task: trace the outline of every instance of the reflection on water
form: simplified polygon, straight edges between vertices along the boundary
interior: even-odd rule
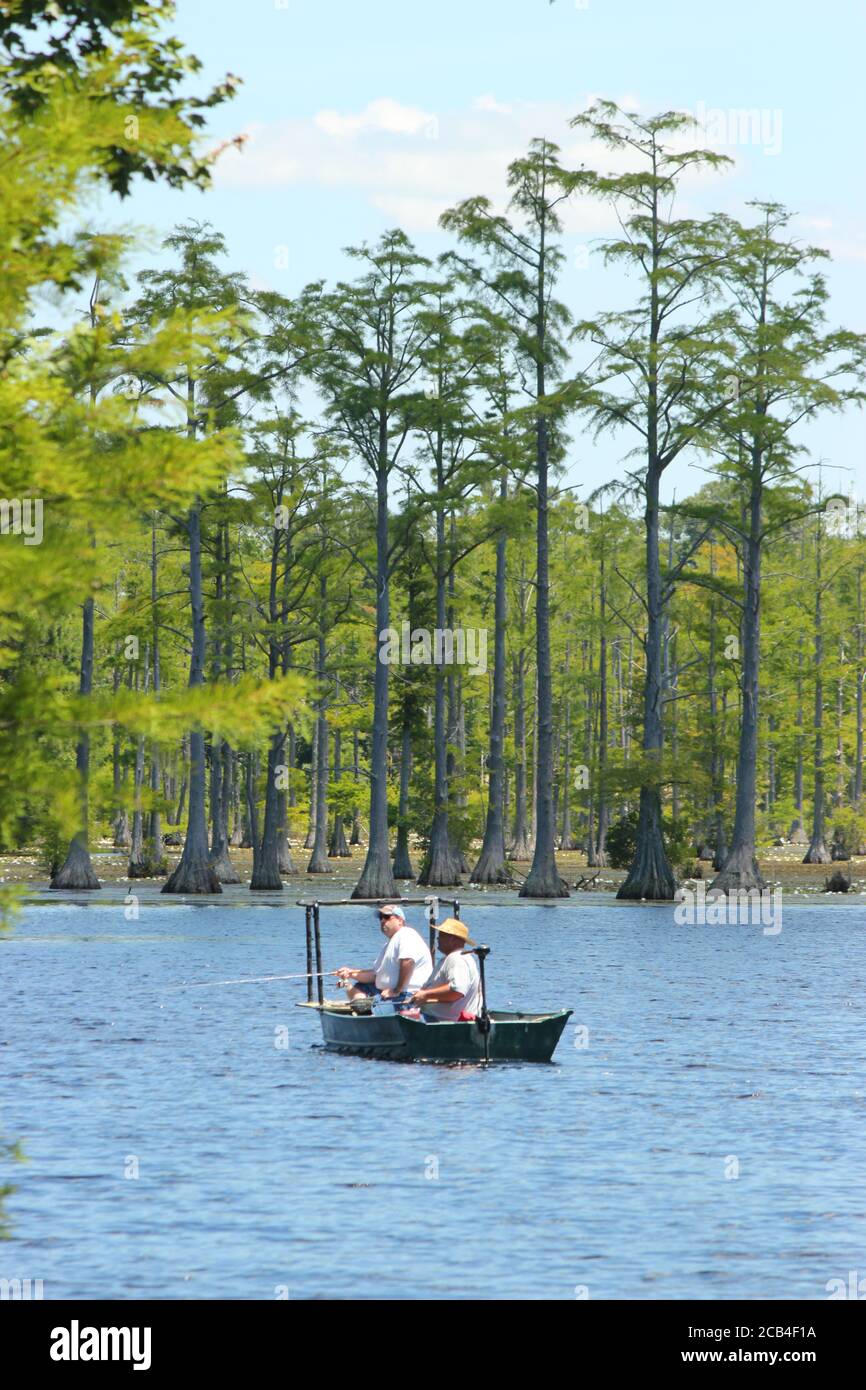
[[[12,1238],[0,1248],[0,1277],[43,1279],[45,1297],[416,1297],[645,1298],[825,1298],[827,1282],[863,1265],[866,1225],[863,1211],[866,1019],[863,955],[866,909],[786,908],[782,933],[768,938],[754,927],[676,927],[671,910],[631,906],[489,907],[467,911],[475,938],[488,942],[491,1006],[575,1010],[552,1066],[438,1068],[373,1062],[324,1052],[315,1013],[294,1007],[305,987],[292,981],[174,992],[180,982],[304,971],[303,913],[284,910],[144,907],[139,922],[125,923],[122,906],[29,908],[0,948],[4,1003],[2,1131],[22,1137],[29,1161],[13,1175]],[[323,910],[326,966],[370,963],[380,941],[372,918],[362,909]]]

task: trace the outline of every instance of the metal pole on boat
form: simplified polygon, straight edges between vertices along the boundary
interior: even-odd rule
[[[318,972],[317,985],[318,1003],[323,1004],[322,958],[319,911],[319,904],[316,900],[313,904],[313,920],[315,944],[316,970]]]
[[[485,960],[490,952],[490,948],[484,944],[475,948],[474,953],[477,957],[479,962],[481,993],[481,1016],[477,1021],[477,1025],[482,1033],[484,1040],[485,1065],[489,1063],[489,1042],[491,1023],[487,1003],[485,972]]]
[[[434,895],[427,902],[427,914],[429,931],[428,935],[429,941],[429,947],[434,966],[436,957],[436,928],[438,920],[438,897]]]
[[[307,967],[307,1002],[313,1002],[313,973],[312,950],[311,910],[310,906],[305,906],[305,913],[306,957]]]

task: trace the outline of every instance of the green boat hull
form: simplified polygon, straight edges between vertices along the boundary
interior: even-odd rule
[[[427,1023],[395,1014],[349,1014],[341,1010],[330,1010],[326,1005],[320,1009],[323,1037],[327,1049],[340,1053],[387,1060],[438,1063],[518,1062],[549,1063],[572,1010],[563,1010],[547,1014],[491,1012],[486,1052],[484,1033],[477,1022]]]

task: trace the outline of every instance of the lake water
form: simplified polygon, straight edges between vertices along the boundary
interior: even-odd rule
[[[305,987],[285,982],[172,991],[177,983],[306,970],[302,911],[284,908],[154,905],[127,922],[120,906],[29,907],[0,947],[2,1006],[0,1135],[21,1140],[30,1161],[3,1174],[18,1186],[6,1209],[14,1238],[0,1245],[0,1277],[43,1279],[45,1298],[469,1297],[474,1298],[825,1298],[827,1281],[866,1271],[866,968],[866,908],[786,905],[782,933],[764,936],[759,926],[675,926],[672,909],[580,904],[465,908],[474,936],[490,943],[489,990],[491,1006],[575,1010],[551,1066],[435,1068],[331,1056],[321,1048],[317,1015],[294,1007]],[[381,939],[367,910],[323,910],[325,965],[370,963]]]

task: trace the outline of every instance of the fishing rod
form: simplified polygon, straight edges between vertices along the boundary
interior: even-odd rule
[[[211,987],[283,980],[303,980],[328,975],[336,975],[337,971],[314,971],[300,974],[282,974],[259,977],[247,977],[229,980],[200,982],[190,982],[168,988],[173,991],[188,988]]]

